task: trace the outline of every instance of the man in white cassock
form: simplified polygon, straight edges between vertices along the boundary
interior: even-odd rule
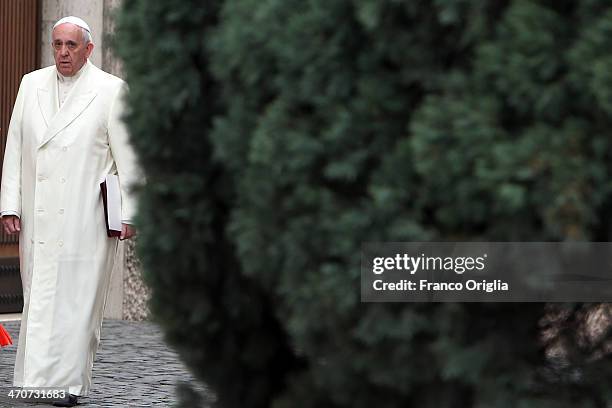
[[[131,222],[135,209],[134,198],[130,192],[139,177],[139,170],[121,117],[126,86],[122,80],[102,71],[88,61],[94,46],[91,40],[91,30],[82,19],[67,16],[53,26],[52,37],[55,65],[32,72],[23,77],[11,117],[3,166],[0,194],[0,212],[4,229],[8,234],[20,234],[20,264],[24,295],[24,304],[14,374],[14,385],[21,387],[47,387],[68,388],[67,397],[54,402],[55,406],[73,406],[77,404],[77,396],[87,395],[90,389],[93,360],[99,343],[103,312],[111,274],[119,243],[117,239],[107,237],[100,183],[109,174],[118,174],[122,201],[122,224],[121,241],[136,234]]]

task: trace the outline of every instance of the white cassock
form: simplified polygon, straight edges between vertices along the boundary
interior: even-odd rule
[[[9,126],[0,193],[0,212],[18,214],[21,219],[20,248],[20,265],[24,296],[24,305],[14,375],[14,385],[22,387],[69,387],[69,392],[78,395],[87,395],[90,389],[93,360],[99,343],[103,312],[118,244],[117,238],[107,238],[99,184],[107,174],[118,173],[122,197],[122,220],[132,220],[135,209],[134,197],[130,192],[140,173],[121,118],[126,85],[121,79],[105,73],[87,61],[67,95],[58,95],[58,74],[54,65],[25,75],[21,83]]]

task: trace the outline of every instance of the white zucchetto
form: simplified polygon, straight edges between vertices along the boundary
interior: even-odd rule
[[[91,35],[91,30],[87,23],[83,20],[77,17],[73,16],[68,16],[61,19],[54,24],[53,29],[54,29],[58,26],[65,23],[70,23],[80,27],[84,29],[90,33]]]

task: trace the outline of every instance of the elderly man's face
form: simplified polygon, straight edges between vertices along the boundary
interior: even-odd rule
[[[92,42],[85,44],[82,29],[74,24],[69,23],[65,23],[58,26],[53,30],[52,37],[52,42],[57,70],[64,76],[72,76],[79,71],[86,62],[94,47]]]

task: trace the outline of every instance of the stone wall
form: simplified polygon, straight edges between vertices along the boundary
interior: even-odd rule
[[[142,269],[135,252],[135,240],[131,239],[125,246],[126,262],[126,267],[123,282],[123,319],[128,320],[147,320],[149,316],[149,312],[147,303],[150,295],[149,289],[144,283],[142,279]]]

